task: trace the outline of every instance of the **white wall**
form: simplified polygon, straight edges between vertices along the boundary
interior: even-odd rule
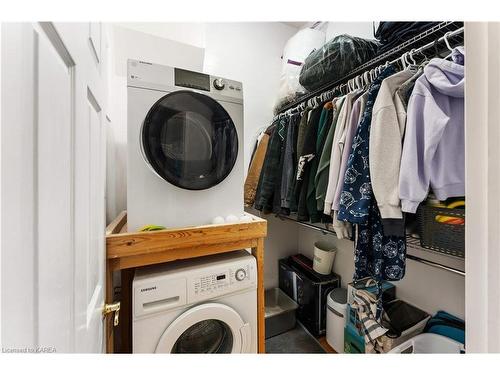
[[[222,76],[243,82],[244,104],[245,142],[245,172],[248,166],[251,153],[252,141],[258,129],[264,126],[268,126],[273,116],[273,108],[278,90],[281,70],[281,56],[285,43],[297,30],[282,23],[207,23],[206,28],[206,40],[204,69],[206,73]]]
[[[182,43],[201,48],[205,48],[205,35],[206,25],[205,23],[185,22],[171,22],[167,23],[163,22],[150,22],[146,23],[142,22],[129,22],[125,23],[116,23],[115,25],[124,28],[137,31],[155,36],[161,38]]]
[[[374,39],[373,22],[328,22],[328,26],[326,30],[326,40],[328,41],[341,34],[346,34],[367,39]]]

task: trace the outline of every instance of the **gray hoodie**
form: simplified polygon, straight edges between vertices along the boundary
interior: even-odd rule
[[[407,120],[401,164],[399,183],[400,197],[403,211],[414,213],[419,205],[426,197],[430,186],[439,201],[449,197],[465,195],[464,120],[464,52],[463,47],[458,47],[452,54],[453,61],[441,59],[432,59],[425,68],[422,76],[417,79],[408,106]]]

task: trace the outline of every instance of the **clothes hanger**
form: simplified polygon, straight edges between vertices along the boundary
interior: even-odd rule
[[[410,52],[409,58],[414,66],[415,65],[417,64],[415,59],[413,58],[413,54],[415,50],[416,49],[411,49]]]
[[[368,85],[368,72],[364,72],[362,76],[363,80],[363,89],[365,89]]]
[[[446,46],[450,52],[444,59],[446,60],[451,57],[453,52],[453,48],[450,45],[449,40],[448,42],[448,37],[451,33],[451,31],[448,31],[444,36],[444,41],[446,45]]]
[[[403,70],[406,70],[408,66],[407,58],[407,54],[409,53],[406,52],[401,56],[403,65]]]
[[[355,78],[357,78],[358,85],[357,89],[358,91],[362,89],[364,84],[363,81],[362,75],[359,75]]]
[[[405,70],[409,70],[411,67],[411,62],[409,58],[409,52],[406,52],[404,56],[405,66],[406,64]]]
[[[420,68],[420,66],[417,62],[414,57],[414,53],[417,51],[415,49],[411,49],[409,55],[409,59],[411,62],[410,69],[415,72]]]

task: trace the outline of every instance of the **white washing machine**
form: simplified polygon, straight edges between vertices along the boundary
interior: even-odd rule
[[[241,251],[204,257],[192,260],[178,261],[158,266],[147,267],[137,270],[133,282],[133,353],[257,353],[257,275],[255,258],[246,251]]]
[[[242,83],[201,73],[134,60],[128,60],[128,102],[127,217],[129,230],[136,230],[147,224],[154,224],[175,227],[209,224],[215,216],[243,215],[243,187],[244,183],[243,158],[243,100]]]

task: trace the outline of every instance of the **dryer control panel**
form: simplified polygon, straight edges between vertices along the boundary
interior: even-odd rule
[[[218,100],[228,100],[242,103],[243,97],[243,86],[241,82],[236,81],[221,77],[194,71],[155,64],[148,62],[128,59],[127,83],[129,87],[134,87],[151,89],[155,89],[168,92],[183,90],[194,90],[211,96]]]

